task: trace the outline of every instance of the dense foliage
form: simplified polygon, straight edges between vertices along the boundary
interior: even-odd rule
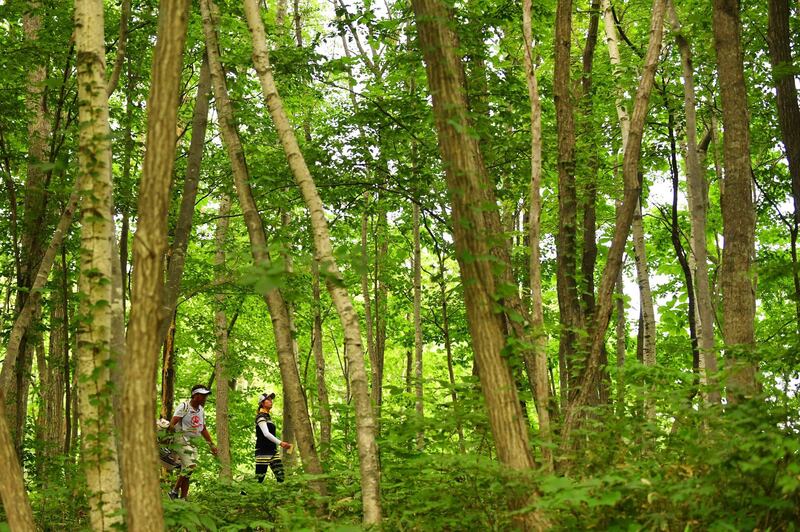
[[[656,318],[656,365],[642,359],[642,314],[631,242],[623,265],[623,316],[615,316],[606,338],[603,366],[604,399],[584,407],[585,419],[568,447],[542,438],[521,347],[510,341],[503,353],[516,381],[537,466],[526,472],[509,470],[499,461],[477,373],[453,236],[450,204],[412,5],[407,1],[333,2],[270,0],[263,11],[275,79],[326,209],[336,259],[370,342],[383,342],[382,403],[378,411],[383,523],[385,530],[503,530],[519,526],[518,515],[538,509],[554,529],[795,530],[800,522],[800,291],[795,244],[799,221],[775,98],[775,76],[800,74],[796,61],[776,72],[769,60],[766,2],[742,2],[741,19],[756,216],[754,281],[756,293],[755,344],[736,355],[758,366],[758,393],[741,402],[724,399],[731,351],[725,351],[721,292],[723,164],[721,110],[710,1],[679,0],[674,7],[694,55],[699,137],[708,136],[702,174],[708,186],[707,241],[720,373],[705,379],[697,359],[686,274],[677,256],[691,253],[685,155],[684,79],[674,32],[666,29],[645,126],[641,159],[643,228]],[[215,312],[224,311],[228,321],[229,428],[233,482],[220,478],[220,462],[202,446],[188,501],[170,501],[165,494],[175,477],[162,473],[165,525],[168,530],[360,529],[362,516],[358,445],[343,328],[322,279],[322,296],[313,298],[315,249],[307,213],[265,104],[251,58],[252,45],[240,2],[220,0],[220,49],[251,180],[273,260],[270,269],[254,264],[240,205],[220,215],[222,197],[237,197],[215,109],[211,112],[189,245],[174,324],[174,403],[187,399],[192,385],[216,380]],[[71,2],[6,0],[0,8],[0,161],[5,187],[0,199],[0,333],[6,345],[21,307],[17,297],[32,285],[21,276],[20,245],[34,220],[46,247],[76,180],[78,150],[76,61]],[[60,250],[29,335],[27,361],[18,380],[25,383],[18,452],[37,527],[46,530],[85,529],[91,525],[77,424],[75,336],[77,332],[79,231],[77,219]],[[531,139],[520,2],[510,0],[449,1],[464,69],[471,122],[497,193],[497,205],[509,245],[513,289],[529,304]],[[580,214],[596,191],[597,263],[590,272],[595,285],[599,283],[614,230],[615,205],[622,199],[621,134],[614,100],[620,87],[631,108],[649,35],[650,2],[614,3],[623,66],[611,64],[601,24],[587,94],[580,90],[586,32],[601,11],[600,3],[583,1],[573,10],[572,59],[577,145],[574,169]],[[287,482],[258,484],[253,477],[254,417],[260,392],[275,389],[278,432],[287,429],[274,330],[262,296],[278,287],[292,306],[298,370],[316,438],[323,424],[313,349],[314,314],[319,308],[332,422],[330,445],[319,445],[329,493],[323,497],[313,491],[296,455],[285,455]],[[147,128],[147,103],[159,2],[134,0],[119,88],[110,97],[115,223],[123,255],[125,293],[130,294],[130,262]],[[533,41],[542,106],[542,296],[554,429],[557,437],[569,399],[563,396],[556,252],[559,215],[557,128],[553,90],[555,0],[532,3]],[[188,160],[193,107],[205,45],[199,10],[192,7],[183,66],[169,236],[174,237]],[[46,372],[56,354],[50,342],[61,327],[69,332],[58,415],[64,418],[55,447],[42,435],[52,413],[45,410]],[[413,205],[420,206],[424,415],[416,409]],[[27,104],[31,64],[44,65],[43,108],[50,127],[45,160],[33,160],[28,151],[36,109]],[[105,1],[105,37],[110,71],[119,47],[120,5]],[[796,56],[800,26],[797,5],[790,5],[790,41]],[[33,12],[43,21],[35,41],[26,36],[22,23]],[[230,229],[221,251],[214,240],[219,216],[229,217]],[[36,193],[48,196],[39,220],[28,219]],[[31,165],[45,174],[41,190],[26,186]],[[216,440],[214,393],[206,404],[208,429]],[[542,448],[555,451],[555,473],[544,466]],[[709,404],[710,391],[723,392],[722,403]],[[64,300],[67,320],[53,312]],[[586,233],[574,229],[579,249]]]

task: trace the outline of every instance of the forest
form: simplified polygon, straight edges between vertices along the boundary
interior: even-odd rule
[[[800,100],[800,4],[783,0],[0,0],[0,531],[481,530],[797,530],[800,526]]]

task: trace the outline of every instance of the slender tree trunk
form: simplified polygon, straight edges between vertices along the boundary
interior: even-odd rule
[[[417,432],[416,443],[418,450],[422,450],[425,444],[423,426],[424,421],[423,370],[423,342],[421,312],[421,300],[422,296],[421,277],[420,212],[418,203],[414,203],[412,216],[413,236],[413,298],[414,334],[415,398],[415,409],[418,423],[421,425]]]
[[[228,409],[229,375],[227,370],[228,348],[228,327],[225,309],[226,296],[223,291],[215,295],[216,306],[215,315],[216,361],[216,431],[219,451],[218,455],[221,464],[220,479],[228,483],[232,481],[229,423],[228,419],[229,413]],[[229,223],[228,223],[231,204],[228,194],[221,197],[215,237],[216,249],[214,263],[216,270],[216,278],[219,280],[224,277],[225,257],[225,245]]]
[[[80,137],[78,182],[82,193],[81,244],[79,290],[84,296],[80,303],[81,324],[78,331],[78,390],[82,439],[82,459],[88,485],[91,525],[94,530],[107,530],[122,525],[119,469],[115,435],[109,362],[111,358],[112,318],[110,303],[112,299],[112,242],[113,234],[110,131],[109,127],[105,75],[105,56],[103,2],[98,0],[76,0],[75,14]]]
[[[56,481],[60,463],[57,458],[63,452],[64,432],[64,376],[63,372],[64,362],[67,356],[68,330],[65,326],[66,320],[66,305],[64,292],[60,289],[62,277],[68,273],[61,269],[59,264],[54,274],[54,280],[60,288],[52,291],[50,303],[50,326],[48,355],[46,361],[43,356],[39,363],[41,404],[39,418],[40,433],[42,452],[39,458],[39,470],[41,478],[47,486]]]
[[[634,255],[642,316],[642,336],[643,361],[645,365],[651,366],[655,364],[656,356],[656,333],[655,316],[653,298],[649,280],[649,273],[641,209],[641,198],[637,198],[637,203],[632,224]],[[604,26],[608,50],[611,63],[617,72],[617,78],[623,66],[618,46],[619,40],[610,1],[603,0],[602,5],[604,17]],[[622,152],[626,154],[630,125],[630,119],[625,105],[624,88],[617,82],[616,97],[616,106],[622,141]]]
[[[596,48],[600,8],[600,0],[592,0],[589,25],[582,60],[581,95],[581,137],[589,140],[584,148],[587,152],[586,176],[583,180],[583,197],[580,202],[583,210],[582,231],[581,276],[582,283],[581,294],[584,315],[588,318],[593,317],[595,302],[594,276],[597,256],[596,231],[596,213],[597,175],[599,168],[598,150],[592,117],[593,110],[592,99],[592,74],[594,53]]]
[[[163,419],[171,420],[174,411],[175,385],[176,372],[175,339],[177,320],[177,313],[173,313],[162,348],[161,377],[161,409],[160,414]]]
[[[539,424],[539,435],[543,443],[542,455],[545,468],[549,471],[553,471],[553,459],[550,445],[552,438],[550,423],[549,403],[550,399],[547,370],[547,348],[548,338],[544,325],[542,294],[542,280],[540,246],[542,201],[541,196],[542,162],[542,135],[541,104],[534,58],[531,14],[532,4],[531,0],[523,0],[523,28],[524,36],[526,77],[531,110],[531,173],[529,223],[529,243],[531,251],[529,269],[531,305],[531,325],[535,365],[533,388]]]
[[[800,273],[797,260],[797,235],[800,224],[800,111],[795,76],[789,73],[794,61],[791,52],[790,28],[789,24],[791,13],[789,0],[769,0],[769,14],[767,39],[776,90],[777,115],[791,178],[794,207],[794,226],[791,232],[792,270],[795,293],[795,303],[797,318],[797,328],[800,333]]]
[[[156,373],[160,346],[159,327],[164,317],[162,310],[164,292],[163,279],[163,261],[167,246],[167,219],[177,136],[177,116],[180,78],[190,3],[186,0],[163,0],[160,5],[157,40],[154,54],[150,95],[147,102],[148,116],[147,138],[139,192],[137,228],[133,242],[134,267],[130,317],[127,336],[127,355],[122,414],[126,421],[123,427],[123,468],[128,529],[132,531],[164,529],[153,414],[155,410]]]
[[[180,207],[176,223],[174,237],[170,252],[170,258],[167,272],[162,309],[164,316],[159,325],[159,338],[162,343],[176,310],[182,277],[184,271],[187,250],[192,228],[206,134],[211,88],[211,81],[207,59],[204,55],[200,71],[191,128],[192,135],[187,158],[187,164]]]
[[[0,388],[0,463],[5,464],[4,474],[0,475],[0,494],[10,530],[25,532],[33,532],[36,528],[30,503],[24,484],[23,473],[18,460],[13,441],[10,436],[5,409],[6,402],[3,390]]]
[[[106,88],[107,95],[110,97],[116,89],[126,56],[128,33],[128,27],[131,16],[131,0],[123,0],[120,8],[121,14],[117,51],[114,66]]]
[[[567,397],[572,397],[579,372],[578,334],[584,327],[578,295],[576,272],[577,248],[576,238],[577,230],[577,198],[575,186],[575,146],[574,109],[570,89],[570,54],[572,31],[572,0],[558,0],[556,8],[555,35],[555,57],[553,89],[556,111],[556,120],[558,143],[558,185],[559,217],[556,245],[557,257],[557,287],[561,328],[559,350],[559,357],[564,359],[562,366],[567,370],[561,377],[561,387],[567,391]]]
[[[675,9],[674,2],[670,0],[668,7],[668,13],[681,58],[684,93],[684,108],[686,124],[686,148],[687,200],[690,213],[692,249],[694,260],[694,276],[699,320],[697,329],[698,341],[706,379],[717,372],[717,360],[714,339],[714,314],[708,270],[706,235],[707,205],[707,189],[702,165],[700,160],[697,136],[696,103],[694,84],[694,72],[690,45],[681,28]],[[719,403],[719,392],[711,390],[705,399],[710,403]]]
[[[462,276],[468,323],[483,393],[486,399],[488,416],[500,461],[511,469],[528,470],[534,463],[529,444],[527,424],[520,406],[513,377],[502,352],[506,343],[506,318],[496,311],[499,285],[505,281],[507,275],[495,273],[496,263],[490,256],[505,256],[502,249],[505,245],[494,195],[494,185],[487,174],[478,140],[471,134],[472,126],[469,120],[463,69],[457,50],[460,45],[452,27],[453,15],[449,7],[441,0],[413,0],[413,5],[421,51],[425,60],[429,89],[433,99],[433,110],[452,208],[453,235]],[[547,524],[539,513],[534,511],[520,516],[517,523],[522,529],[544,529]],[[515,501],[522,507],[529,501]]]
[[[376,408],[376,416],[379,416],[379,404],[378,397],[380,393],[380,385],[377,380],[378,374],[377,368],[378,364],[376,356],[376,352],[373,331],[372,305],[369,288],[369,263],[368,240],[368,230],[369,220],[368,211],[370,195],[369,192],[364,192],[364,209],[362,213],[361,226],[361,289],[364,302],[365,323],[367,343],[368,356],[372,370],[371,375],[371,399]],[[353,105],[355,106],[355,96],[353,93]]]
[[[649,278],[649,269],[647,259],[645,239],[641,208],[641,199],[638,199],[632,225],[634,255],[640,298],[640,306],[642,313],[642,339],[643,365],[648,366],[654,366],[656,362],[656,334],[654,304]]]
[[[319,439],[320,443],[320,452],[325,463],[330,452],[332,422],[327,387],[325,379],[325,363],[322,338],[322,321],[320,295],[319,266],[315,259],[312,263],[312,273],[313,283],[312,287],[313,303],[313,333],[312,348],[315,362],[317,391],[320,425]]]
[[[29,117],[28,128],[28,151],[24,197],[23,228],[17,271],[17,285],[23,289],[17,291],[15,310],[21,313],[29,296],[37,266],[42,260],[43,237],[47,221],[47,173],[41,166],[49,162],[48,147],[51,130],[48,114],[46,92],[47,69],[44,60],[39,64],[32,65],[28,72],[25,105]],[[8,369],[13,371],[9,386],[4,388],[7,402],[6,411],[13,441],[18,453],[22,457],[22,445],[27,415],[28,388],[30,382],[29,369],[32,363],[33,349],[28,346],[28,334],[24,334],[22,339],[19,360],[11,360]],[[27,45],[36,49],[42,24],[42,4],[36,0],[30,0],[23,16],[23,30]],[[31,321],[38,321],[38,314],[33,314]],[[35,304],[30,309],[35,310],[39,306]]]
[[[616,354],[617,378],[617,416],[621,418],[625,412],[625,390],[624,369],[626,358],[627,349],[626,342],[627,338],[625,312],[624,286],[622,268],[620,268],[618,274],[616,286]]]
[[[255,265],[266,270],[273,264],[268,249],[265,231],[255,203],[249,183],[250,177],[244,152],[238,134],[221,62],[216,32],[217,6],[210,0],[201,0],[201,10],[212,82],[222,138],[232,166],[234,183],[248,233]],[[264,294],[273,326],[283,386],[287,393],[286,400],[292,403],[291,409],[295,415],[295,427],[298,445],[305,471],[315,476],[323,473],[317,452],[301,386],[299,374],[294,358],[293,346],[286,302],[278,289],[272,287]],[[312,481],[312,487],[320,494],[325,494],[326,488],[323,480]]]
[[[755,310],[754,253],[755,212],[753,198],[747,101],[740,34],[741,26],[738,0],[713,0],[712,20],[722,106],[723,130],[724,188],[721,199],[724,241],[721,278],[723,313],[723,335],[726,347],[726,366],[731,369],[728,384],[728,400],[733,403],[757,393],[756,368],[753,350],[755,346],[754,331]]]
[[[363,521],[365,525],[379,525],[381,521],[380,488],[380,468],[375,433],[376,427],[368,391],[359,320],[334,257],[327,221],[317,189],[300,150],[293,130],[288,120],[280,97],[277,91],[270,66],[264,27],[256,0],[244,0],[245,13],[250,31],[253,37],[253,61],[262,86],[262,91],[294,176],[310,215],[313,232],[316,258],[320,262],[329,292],[339,315],[344,332],[350,369],[351,386],[354,393],[357,435],[361,474]]]
[[[58,223],[47,249],[37,269],[36,274],[31,285],[31,294],[26,299],[12,327],[0,378],[0,386],[4,390],[13,389],[14,369],[18,360],[20,351],[25,347],[25,338],[36,313],[36,309],[39,303],[41,292],[47,281],[58,251],[71,225],[80,197],[79,184],[76,184]]]
[[[442,329],[447,359],[448,375],[451,389],[450,391],[454,409],[456,416],[456,426],[459,439],[459,447],[462,453],[465,452],[463,428],[460,416],[458,412],[459,406],[457,393],[455,387],[456,383],[454,373],[452,347],[447,299],[447,292],[446,269],[444,252],[440,249],[437,249],[440,275],[439,283],[442,315]]]
[[[635,98],[633,111],[623,163],[623,174],[624,192],[622,202],[617,210],[616,224],[612,241],[598,291],[597,306],[593,324],[594,328],[590,336],[591,346],[575,399],[570,403],[562,432],[562,446],[569,446],[572,432],[581,421],[581,408],[586,405],[600,373],[599,363],[613,304],[613,292],[622,263],[622,257],[633,219],[641,188],[639,164],[645,119],[662,41],[665,0],[654,0],[652,10],[649,42],[644,61],[642,74]]]
[[[697,334],[695,294],[694,281],[688,257],[682,242],[678,214],[679,171],[677,157],[677,146],[675,134],[674,114],[668,101],[668,96],[665,90],[664,95],[665,106],[668,117],[668,137],[670,148],[670,169],[672,180],[672,199],[670,223],[671,239],[673,246],[684,276],[688,301],[688,320],[693,363],[692,368],[698,368],[700,354]]]

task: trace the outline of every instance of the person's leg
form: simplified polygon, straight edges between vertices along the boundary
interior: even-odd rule
[[[281,459],[277,454],[270,462],[270,466],[275,477],[277,482],[280,483],[284,482],[284,471]]]
[[[262,456],[256,455],[255,460],[255,469],[256,477],[259,483],[263,483],[268,467],[269,461],[271,457],[267,456]]]
[[[186,475],[181,477],[183,481],[181,487],[181,495],[180,495],[182,499],[186,499],[188,495],[190,480],[191,475],[194,471],[195,466],[193,464],[186,473]]]
[[[187,497],[189,488],[190,478],[196,467],[197,450],[191,443],[187,442],[179,448],[179,453],[182,465],[181,474],[176,485],[176,491],[179,486],[180,488],[180,497],[184,499]]]

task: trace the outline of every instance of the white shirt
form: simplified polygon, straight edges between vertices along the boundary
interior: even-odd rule
[[[176,430],[188,438],[195,438],[200,436],[205,427],[204,418],[204,410],[201,405],[196,409],[192,407],[189,401],[184,401],[178,407],[175,412],[173,417],[181,417],[180,423],[176,424]]]

